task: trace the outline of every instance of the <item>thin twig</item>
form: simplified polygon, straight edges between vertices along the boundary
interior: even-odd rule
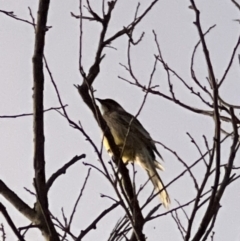
[[[85,188],[90,175],[91,169],[92,168],[89,168],[85,180],[81,189],[78,197],[75,203],[71,214],[69,220],[68,227],[70,227],[73,220],[74,215],[76,211],[78,204],[83,194],[83,192]]]
[[[103,217],[114,209],[119,205],[119,202],[118,202],[116,203],[115,203],[110,207],[102,212],[86,229],[82,230],[80,234],[75,241],[79,241],[82,240],[82,239],[90,230],[95,229],[97,228],[97,224]]]
[[[68,168],[70,167],[78,161],[86,157],[86,155],[85,154],[81,154],[83,155],[73,157],[70,161],[65,164],[54,173],[51,176],[46,183],[46,188],[48,192],[50,188],[56,179],[61,175],[65,174]]]
[[[232,65],[233,61],[234,58],[238,48],[240,44],[240,35],[238,39],[238,40],[233,50],[229,63],[225,71],[223,76],[219,82],[218,84],[218,88],[221,86],[225,79]]]
[[[25,114],[10,115],[1,115],[0,118],[16,118],[29,116],[33,116],[33,113],[23,113]],[[68,106],[69,105],[65,105],[62,107],[52,107],[45,110],[43,110],[43,112],[47,112],[53,110],[59,110],[64,108]]]

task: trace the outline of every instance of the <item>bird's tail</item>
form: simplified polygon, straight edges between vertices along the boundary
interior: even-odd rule
[[[151,161],[143,161],[138,160],[138,163],[147,171],[148,175],[154,186],[155,191],[160,194],[159,195],[159,196],[164,207],[168,209],[171,203],[169,195],[166,189],[165,188],[163,183],[159,175],[156,170],[157,164]],[[161,169],[163,169],[162,167]]]
[[[169,208],[171,202],[170,199],[169,195],[166,189],[165,188],[163,183],[161,179],[156,170],[156,169],[154,170],[147,170],[147,172],[154,186],[156,192],[159,193],[159,196],[165,208]]]

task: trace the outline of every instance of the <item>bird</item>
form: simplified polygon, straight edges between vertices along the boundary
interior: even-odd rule
[[[161,155],[157,149],[154,141],[150,135],[147,131],[139,121],[139,120],[129,113],[119,104],[115,101],[111,99],[105,99],[95,98],[100,104],[102,117],[106,122],[114,139],[115,143],[119,148],[122,155],[122,159],[125,164],[131,163],[133,162],[138,164],[144,169],[145,169],[150,179],[153,184],[155,190],[159,195],[161,201],[164,207],[168,209],[170,205],[171,201],[168,193],[156,169],[163,171],[164,167],[156,159],[156,155],[163,160]],[[109,145],[108,141],[105,136],[102,143],[111,157],[113,154]]]

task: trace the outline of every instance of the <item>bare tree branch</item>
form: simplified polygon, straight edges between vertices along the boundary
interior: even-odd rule
[[[230,59],[229,63],[225,71],[223,76],[219,82],[218,87],[220,87],[224,81],[232,65],[233,61],[234,58],[237,50],[240,44],[240,35],[238,39],[238,40],[233,50],[233,52]]]
[[[34,182],[37,196],[36,211],[41,218],[42,224],[41,226],[43,234],[46,238],[52,241],[58,241],[59,237],[56,231],[50,216],[48,208],[48,202],[46,184],[45,168],[44,145],[44,128],[43,109],[44,111],[43,102],[44,84],[43,61],[45,41],[45,37],[48,12],[49,8],[50,0],[39,0],[38,12],[37,21],[35,29],[35,45],[33,59],[33,79],[34,93],[33,97],[34,127],[34,165],[35,175]]]
[[[76,211],[78,204],[83,194],[83,192],[86,186],[88,180],[90,176],[91,171],[91,167],[90,169],[89,167],[88,172],[85,179],[79,194],[75,203],[71,214],[69,220],[68,227],[70,227],[73,220],[74,215]]]
[[[0,10],[0,13],[2,13],[6,15],[19,21],[24,22],[33,26],[34,28],[36,25],[34,23],[24,19],[20,18],[15,15],[13,11],[8,11]],[[46,31],[51,28],[53,27],[51,26],[46,26]]]
[[[16,118],[28,116],[33,116],[33,113],[23,113],[25,114],[11,115],[1,115],[0,118]],[[50,108],[49,108],[43,111],[43,112],[47,112],[53,110],[59,110],[63,108],[61,107],[52,107]],[[64,105],[64,107],[67,107],[67,105]]]
[[[2,234],[2,235],[1,238],[2,236],[2,241],[6,241],[6,234],[5,229],[3,224],[1,222],[0,227],[0,231]]]
[[[112,205],[112,206],[105,210],[90,224],[86,229],[82,230],[80,234],[77,238],[76,241],[78,241],[82,240],[82,239],[91,229],[95,229],[97,228],[97,224],[103,217],[114,209],[119,205],[119,202],[116,203]]]
[[[7,200],[21,213],[27,218],[33,222],[35,222],[37,218],[35,211],[31,208],[15,194],[12,190],[7,187],[5,183],[1,180],[0,181],[0,194],[4,196],[6,200]]]
[[[236,0],[231,0],[239,10],[240,10],[240,4],[235,1]]]
[[[56,179],[61,175],[66,173],[67,169],[77,162],[78,161],[86,157],[86,155],[85,154],[81,154],[83,155],[73,157],[70,161],[65,164],[54,173],[51,176],[48,180],[46,184],[46,188],[48,192],[50,188]]]
[[[20,241],[25,241],[25,240],[16,227],[13,221],[9,215],[7,211],[5,206],[1,203],[0,204],[0,212],[2,213],[6,220],[9,225],[10,226],[14,233]]]

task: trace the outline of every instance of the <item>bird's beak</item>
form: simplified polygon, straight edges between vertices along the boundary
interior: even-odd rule
[[[99,106],[101,114],[103,114],[103,108],[102,99],[96,98],[94,99],[97,100],[100,104],[100,106]]]
[[[102,103],[102,99],[96,98],[95,99],[101,104]]]

